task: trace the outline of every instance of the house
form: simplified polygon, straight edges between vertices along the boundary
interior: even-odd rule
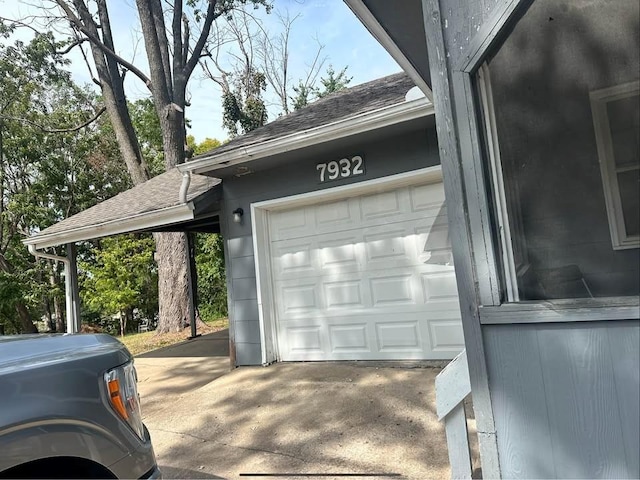
[[[451,359],[464,348],[454,269],[449,240],[432,104],[403,72],[341,91],[248,133],[179,167],[147,182],[46,229],[26,241],[38,248],[131,231],[191,230],[221,232],[225,242],[231,342],[235,365],[258,365],[281,361]],[[189,183],[186,198],[179,198],[184,178]]]
[[[380,0],[346,0],[353,11],[413,78],[420,77],[433,91],[438,137],[462,317],[470,385],[477,423],[483,478],[640,478],[640,315],[638,298],[640,277],[639,180],[640,165],[639,4],[636,0],[601,1],[543,0],[404,0],[401,6]],[[450,459],[461,453],[450,449]]]
[[[150,206],[102,223],[97,217],[28,239],[35,248],[121,231],[126,226],[148,229],[218,228],[225,238],[233,346],[236,364],[259,364],[273,361],[393,358],[451,358],[464,347],[466,352],[443,371],[443,382],[455,399],[444,419],[450,422],[467,392],[472,394],[484,478],[640,478],[640,250],[638,174],[639,166],[639,5],[637,0],[506,0],[403,0],[401,4],[380,0],[344,0],[407,73],[356,87],[266,126],[151,181],[171,185],[165,212]],[[453,439],[457,435],[452,429],[450,452],[454,476],[471,473]],[[416,99],[414,84],[426,97]]]

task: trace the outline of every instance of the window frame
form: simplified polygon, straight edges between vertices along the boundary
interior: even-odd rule
[[[629,235],[626,230],[622,201],[620,194],[617,174],[626,171],[640,170],[640,163],[629,167],[616,167],[609,118],[607,110],[607,104],[613,101],[638,96],[640,101],[640,81],[626,83],[589,92],[598,154],[606,206],[613,249],[618,250],[640,248],[640,235]]]

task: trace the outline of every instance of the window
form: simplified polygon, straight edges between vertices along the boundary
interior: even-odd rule
[[[638,296],[640,288],[640,234],[639,92],[640,52],[638,48],[639,24],[628,19],[640,17],[640,3],[636,0],[599,1],[578,3],[568,0],[535,0],[500,45],[492,51],[474,77],[485,149],[486,172],[492,189],[496,242],[499,246],[506,302],[575,298]]]
[[[640,219],[638,215],[640,195],[640,147],[637,133],[640,129],[640,81],[621,85],[590,92],[591,105],[603,184],[613,248],[617,249],[636,248],[640,247]]]

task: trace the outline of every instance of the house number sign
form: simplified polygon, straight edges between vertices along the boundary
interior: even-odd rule
[[[344,158],[326,163],[320,163],[315,166],[319,174],[320,183],[364,174],[364,160],[362,156],[357,155],[350,158]]]

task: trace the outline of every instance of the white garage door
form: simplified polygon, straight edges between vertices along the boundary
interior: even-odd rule
[[[463,349],[463,340],[456,286],[445,211],[443,184],[437,183],[411,187],[288,210],[271,212],[269,222],[270,248],[277,336],[280,359],[284,361],[341,360],[451,359]]]

